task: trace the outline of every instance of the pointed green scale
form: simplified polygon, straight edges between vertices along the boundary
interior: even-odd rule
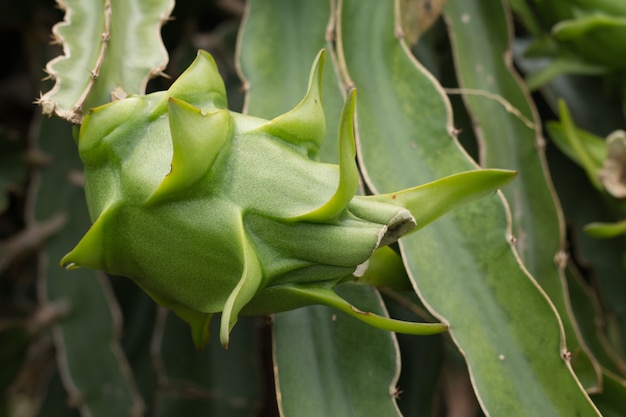
[[[341,114],[339,130],[339,167],[340,171],[339,182],[336,192],[324,205],[306,214],[297,217],[293,220],[317,222],[329,222],[338,218],[348,205],[357,192],[359,183],[359,176],[358,169],[355,158],[356,156],[356,151],[354,135],[354,115],[356,103],[356,90],[353,89],[345,103]]]
[[[176,309],[172,307],[168,307],[173,311],[190,326],[194,345],[197,349],[203,348],[208,342],[210,338],[209,326],[213,315],[212,313],[204,313],[189,309]]]
[[[227,110],[219,110],[212,113],[205,114],[199,109],[181,100],[169,98],[169,120],[173,149],[173,155],[170,172],[165,178],[150,198],[148,204],[174,198],[183,194],[196,183],[206,177],[218,155],[233,135],[233,123],[232,118]]]
[[[411,232],[417,231],[453,209],[474,200],[492,193],[512,180],[516,176],[516,171],[492,169],[480,169],[482,170],[469,171],[451,175],[423,185],[393,193],[370,196],[366,197],[371,200],[393,204],[403,207],[410,211],[418,225]]]
[[[154,108],[153,114],[159,114],[167,108],[169,98],[173,97],[184,101],[202,109],[204,112],[209,112],[219,109],[227,109],[227,98],[225,86],[222,78],[219,73],[217,66],[212,56],[205,51],[200,50],[196,58],[189,67],[172,85],[168,90],[167,94]]]
[[[321,94],[322,78],[326,51],[322,50],[317,56],[310,74],[308,91],[302,101],[290,111],[273,119],[259,128],[259,129],[293,145],[305,155],[313,159],[317,158],[325,133],[325,118],[322,105]]]
[[[115,209],[110,207],[104,210],[73,250],[64,256],[60,262],[61,266],[67,269],[83,268],[81,267],[107,271],[108,267],[106,260],[106,240],[109,235],[108,231],[110,228],[112,218],[115,214]]]
[[[241,228],[243,257],[243,269],[241,277],[235,288],[231,293],[225,303],[222,314],[220,326],[220,342],[226,349],[228,346],[230,332],[236,323],[240,312],[245,306],[256,294],[262,284],[263,272],[261,266],[254,249],[246,236],[242,226]]]
[[[169,299],[165,298],[146,287],[139,282],[136,283],[152,298],[160,305],[174,312],[179,317],[189,324],[191,329],[192,339],[196,348],[200,349],[208,343],[210,336],[209,328],[210,322],[214,314],[198,311],[179,303],[174,302]]]

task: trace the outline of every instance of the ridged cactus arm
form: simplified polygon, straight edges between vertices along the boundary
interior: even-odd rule
[[[54,87],[38,100],[44,114],[54,114],[79,125],[89,109],[129,94],[144,94],[148,80],[162,73],[168,61],[168,56],[159,34],[161,26],[167,21],[174,6],[174,0],[133,0],[123,1],[101,0],[65,0],[56,2],[65,10],[65,20],[53,28],[55,41],[63,46],[64,54],[50,61],[46,67],[49,77],[55,81]]]
[[[99,74],[110,38],[111,14],[110,1],[104,2],[100,1],[89,4],[79,1],[69,1],[59,3],[65,11],[65,20],[53,26],[53,35],[56,43],[63,45],[64,55],[58,56],[47,64],[46,71],[55,82],[53,88],[39,99],[43,114],[51,115],[55,114],[74,123],[80,123],[83,116],[84,105],[93,87],[96,78]],[[86,41],[93,45],[85,45]]]

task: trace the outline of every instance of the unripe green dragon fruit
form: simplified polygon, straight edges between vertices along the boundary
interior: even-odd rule
[[[168,91],[126,98],[92,109],[85,118],[78,136],[79,151],[85,167],[85,191],[93,226],[61,263],[68,268],[88,267],[131,278],[157,302],[171,309],[191,325],[194,341],[199,347],[208,341],[208,323],[212,315],[221,311],[220,340],[225,347],[239,314],[267,314],[319,303],[330,305],[378,327],[401,332],[424,334],[444,331],[447,325],[402,322],[358,310],[336,295],[332,287],[362,273],[374,251],[415,228],[417,221],[427,222],[463,200],[493,191],[512,177],[509,171],[478,170],[394,194],[371,196],[356,195],[360,179],[356,164],[353,125],[355,93],[350,94],[343,109],[339,132],[340,165],[319,162],[317,155],[326,131],[320,93],[324,53],[320,53],[312,70],[308,92],[302,102],[291,111],[270,121],[228,111],[225,88],[211,55],[200,51],[195,61]],[[404,207],[417,205],[424,208],[418,216]]]

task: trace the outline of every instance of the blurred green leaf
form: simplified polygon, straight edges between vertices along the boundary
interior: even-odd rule
[[[559,41],[566,45],[574,48],[577,54],[590,62],[606,66],[613,70],[626,70],[626,58],[623,53],[623,41],[626,37],[626,17],[617,17],[606,14],[591,13],[571,20],[563,20],[556,24],[552,29],[553,36]]]
[[[564,154],[584,168],[583,160],[586,160],[589,167],[588,175],[597,177],[597,173],[606,157],[606,148],[604,139],[600,137],[575,127],[573,130],[566,130],[564,123],[554,122],[547,122],[546,128],[552,140]],[[571,118],[567,120],[571,122]]]
[[[591,236],[597,238],[609,238],[616,237],[621,235],[626,234],[626,220],[621,221],[613,223],[608,223],[596,222],[590,223],[584,227],[585,232],[587,232]]]
[[[589,134],[579,135],[577,129],[564,101],[559,101],[559,114],[563,131],[567,145],[562,145],[573,155],[572,157],[586,172],[590,182],[600,191],[602,187],[599,180],[598,173],[602,166],[602,163],[606,157],[606,152],[603,139],[594,136]],[[599,155],[602,155],[602,159],[598,160]],[[558,141],[555,143],[563,143]],[[602,151],[599,147],[602,146]]]
[[[566,101],[569,110],[577,125],[583,129],[604,137],[613,131],[624,127],[624,118],[621,106],[621,99],[615,95],[612,89],[607,88],[605,80],[601,77],[565,75],[554,79],[550,82],[542,86],[540,90],[541,96],[546,102],[548,108],[542,108],[542,115],[547,118],[553,118],[550,112],[558,113],[558,101],[562,99]],[[550,61],[540,57],[530,57],[526,52],[530,40],[526,38],[516,38],[513,45],[516,66],[526,74],[526,82],[530,89],[532,82],[530,78],[537,72],[542,70]]]
[[[605,75],[609,71],[604,67],[595,64],[591,64],[581,59],[581,58],[566,51],[559,51],[551,57],[550,62],[539,70],[528,75],[526,79],[526,83],[530,91],[537,90],[549,82],[565,75]]]

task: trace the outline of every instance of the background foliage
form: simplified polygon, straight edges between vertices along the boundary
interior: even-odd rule
[[[41,81],[46,63],[64,51],[49,42],[53,24],[64,18],[51,0],[0,3],[0,167],[0,416],[276,416],[504,416],[626,416],[626,289],[623,197],[618,191],[624,183],[624,65],[619,58],[626,44],[626,14],[619,1],[449,0],[446,5],[430,0],[378,0],[308,1],[304,0],[194,1],[122,1],[64,2],[74,11],[72,24],[54,30],[74,53],[71,60],[48,66],[48,72],[72,85],[72,94],[49,93],[41,103],[44,110],[77,121],[74,105],[84,98],[86,108],[109,100],[115,85],[136,94],[167,88],[202,48],[213,54],[226,81],[230,108],[269,119],[293,107],[305,92],[310,64],[321,47],[330,52],[323,83],[328,132],[321,159],[335,162],[337,122],[346,90],[358,88],[358,156],[366,192],[381,193],[413,186],[476,166],[515,169],[519,177],[501,193],[460,208],[399,243],[365,278],[381,287],[347,285],[341,295],[370,310],[409,320],[443,320],[451,325],[448,334],[425,337],[396,335],[371,328],[325,307],[311,307],[273,316],[243,318],[234,329],[228,351],[222,349],[216,337],[205,350],[195,350],[186,324],[154,303],[128,280],[85,270],[68,273],[57,264],[90,225],[81,188],[81,165],[72,136],[72,125],[58,117],[42,117],[32,100],[53,88],[54,80]]]

